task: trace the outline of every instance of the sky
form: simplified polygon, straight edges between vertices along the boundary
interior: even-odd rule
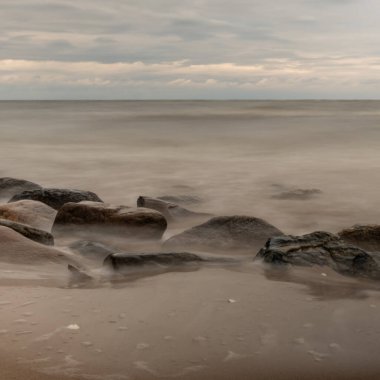
[[[380,0],[45,0],[0,0],[0,99],[311,99],[380,99]]]

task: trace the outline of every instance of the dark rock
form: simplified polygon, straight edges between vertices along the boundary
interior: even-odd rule
[[[247,216],[225,216],[221,217],[215,217],[202,224],[192,228],[172,237],[165,242],[165,246],[169,248],[179,248],[218,251],[229,251],[232,253],[235,251],[248,251],[252,252],[261,247],[270,237],[282,235],[282,232],[272,225],[261,219]]]
[[[176,204],[172,203],[159,199],[144,196],[140,196],[137,201],[137,207],[143,207],[156,210],[163,214],[167,220],[178,220],[186,218],[206,218],[211,216],[210,214],[194,212],[180,206]]]
[[[14,202],[0,205],[0,218],[10,220],[19,223],[26,224],[32,227],[50,232],[53,225],[54,221],[57,211],[42,202],[30,200],[23,200]]]
[[[35,183],[29,181],[7,177],[2,177],[4,178],[0,178],[0,199],[8,200],[16,194],[26,190],[30,190],[41,189],[41,186]]]
[[[377,262],[377,258],[374,257],[367,252],[357,247],[347,244],[337,236],[326,232],[315,232],[301,236],[280,236],[269,239],[264,248],[260,250],[257,257],[263,259],[266,263],[281,264],[289,264],[303,266],[309,266],[313,265],[328,266],[342,274],[380,279],[380,267]]]
[[[87,258],[94,259],[104,260],[108,255],[119,252],[119,250],[109,247],[101,243],[97,242],[83,240],[81,241],[77,241],[69,245],[69,248],[76,253],[80,254]]]
[[[352,227],[338,232],[338,236],[346,242],[352,244],[365,250],[372,251],[380,251],[380,225],[356,225]]]
[[[24,191],[13,196],[9,202],[13,202],[25,199],[29,199],[42,202],[55,209],[55,210],[59,210],[63,205],[70,202],[73,203],[78,203],[82,201],[86,201],[103,202],[95,193],[88,191],[66,189],[45,188],[41,189],[30,190]]]
[[[153,266],[157,265],[164,266],[175,266],[187,264],[192,263],[198,264],[206,261],[199,256],[191,253],[184,252],[182,253],[166,253],[144,254],[132,254],[122,253],[112,254],[107,257],[104,261],[104,265],[112,267],[115,271],[122,269],[130,267],[140,267],[148,265]]]
[[[32,227],[28,225],[19,223],[4,219],[0,219],[0,226],[4,226],[10,228],[15,231],[27,238],[36,242],[46,245],[54,245],[54,240],[53,236],[48,232],[37,229]]]
[[[168,195],[164,196],[161,196],[156,198],[167,202],[178,204],[183,204],[187,205],[192,204],[198,204],[202,202],[201,198],[197,197],[198,196],[184,195],[178,195],[170,196],[172,195]]]
[[[167,226],[166,218],[160,213],[154,210],[142,208],[130,208],[126,206],[118,206],[97,202],[84,201],[79,203],[67,203],[59,210],[53,227],[53,231],[57,231],[69,228],[73,228],[77,230],[92,232],[113,233],[125,237],[134,237],[150,239],[157,239],[161,238]]]

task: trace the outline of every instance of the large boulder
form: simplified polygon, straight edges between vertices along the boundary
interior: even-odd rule
[[[371,251],[380,251],[380,225],[357,225],[343,230],[338,233],[338,236],[346,242],[354,245],[366,250]]]
[[[10,228],[4,226],[0,226],[0,261],[5,262],[28,265],[34,265],[48,263],[68,263],[73,261],[69,256],[62,252],[51,247],[47,247],[31,240],[23,236]]]
[[[282,232],[272,225],[261,219],[247,216],[224,216],[222,217],[215,217],[200,225],[196,226],[170,238],[165,243],[165,247],[172,248],[193,249],[211,251],[227,251],[232,253],[236,251],[247,251],[251,252],[256,251],[271,237],[275,236],[282,235]]]
[[[150,239],[160,239],[165,231],[167,226],[166,218],[160,213],[154,210],[143,208],[132,208],[125,206],[118,206],[97,202],[84,201],[79,203],[67,203],[58,211],[53,228],[53,231],[63,230],[69,227],[71,231],[78,230],[92,232],[113,233],[125,237],[134,237]]]
[[[32,200],[39,201],[46,204],[56,210],[58,210],[65,204],[70,202],[73,203],[78,203],[82,201],[86,201],[103,202],[95,193],[89,191],[66,189],[44,188],[40,189],[30,190],[24,191],[13,196],[9,202],[15,202],[21,200],[28,199]]]
[[[24,224],[26,224],[32,227],[50,232],[54,222],[55,216],[56,218],[57,211],[42,202],[30,200],[23,200],[14,202],[0,205],[0,218],[5,219]]]
[[[180,206],[174,203],[169,202],[161,199],[144,196],[140,196],[137,201],[137,207],[143,207],[153,209],[160,212],[164,215],[166,219],[170,221],[192,218],[206,218],[211,216],[210,214],[194,212]]]
[[[14,195],[26,190],[30,190],[41,189],[41,186],[35,183],[25,180],[8,177],[0,178],[0,199],[7,201],[14,196]]]
[[[28,225],[19,223],[4,219],[0,219],[0,226],[4,226],[9,228],[17,232],[27,238],[36,242],[46,245],[54,245],[54,240],[53,235],[46,231],[40,230],[32,227]]]
[[[259,251],[257,258],[262,258],[266,263],[281,264],[289,264],[299,266],[310,266],[314,265],[327,266],[342,274],[380,279],[380,274],[379,257],[372,255],[358,247],[347,244],[337,236],[330,233],[317,231],[313,233],[301,236],[281,236],[272,238],[268,240],[264,248]]]

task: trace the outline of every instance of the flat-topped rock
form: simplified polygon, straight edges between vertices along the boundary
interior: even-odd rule
[[[151,239],[160,239],[166,229],[167,225],[165,217],[159,212],[154,210],[143,208],[132,208],[125,206],[117,206],[105,203],[84,201],[79,203],[67,203],[58,211],[53,228],[53,232],[69,227],[73,230],[92,231],[100,231],[103,233],[114,233],[124,237],[131,237]]]
[[[215,217],[200,225],[196,226],[170,238],[163,244],[167,248],[172,248],[193,249],[219,252],[220,251],[227,251],[231,253],[238,251],[256,252],[270,237],[282,235],[281,231],[272,225],[261,219],[247,216],[223,216],[221,217]]]
[[[109,255],[104,261],[104,265],[108,266],[117,271],[122,269],[149,266],[175,266],[193,263],[197,264],[207,261],[195,254],[185,252],[177,253],[172,253],[133,254],[125,253],[117,253]]]
[[[19,233],[10,228],[0,225],[0,261],[18,264],[31,265],[36,265],[50,263],[72,263],[73,261],[68,255],[56,249],[42,245],[25,237]]]
[[[19,223],[26,224],[32,227],[42,230],[50,232],[54,222],[55,216],[56,218],[57,211],[42,202],[30,200],[20,200],[22,201],[11,202],[13,203],[0,204],[0,218],[10,220]]]
[[[23,191],[13,196],[9,202],[15,202],[21,200],[28,199],[32,200],[39,201],[46,204],[56,210],[59,210],[64,204],[69,203],[78,203],[82,201],[86,201],[103,202],[94,192],[88,191],[79,190],[71,189],[42,188],[43,189],[39,189]]]
[[[346,242],[354,245],[363,249],[370,251],[376,251],[380,252],[380,225],[356,225],[354,226],[343,230],[338,233],[339,237]]]
[[[29,239],[42,244],[47,245],[54,245],[54,240],[53,235],[46,231],[40,230],[32,227],[28,225],[19,223],[4,219],[0,219],[0,226],[4,226],[10,228],[20,234]]]
[[[212,215],[204,213],[194,212],[182,207],[177,204],[160,199],[144,196],[140,196],[137,201],[137,207],[143,207],[153,209],[162,213],[168,221],[174,221],[183,219],[196,218],[208,218],[212,216]]]
[[[0,199],[6,201],[13,197],[14,195],[26,190],[32,190],[39,189],[42,187],[35,183],[26,180],[13,178],[9,177],[2,177],[0,180]]]
[[[342,274],[380,279],[380,267],[378,263],[378,258],[355,246],[347,244],[337,236],[326,232],[319,231],[313,233],[301,236],[280,236],[269,239],[264,248],[258,253],[257,258],[262,258],[265,262],[275,264],[288,264],[300,266],[310,266],[314,265],[327,266]]]

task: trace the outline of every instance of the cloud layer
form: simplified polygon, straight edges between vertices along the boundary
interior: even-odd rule
[[[289,0],[285,2],[262,0],[237,0],[233,2],[222,0],[128,0],[17,0],[2,0],[0,16],[0,98],[102,98],[106,99],[127,98],[311,98],[379,98],[377,87],[380,77],[380,55],[378,45],[378,21],[380,14],[380,3],[374,0]]]

